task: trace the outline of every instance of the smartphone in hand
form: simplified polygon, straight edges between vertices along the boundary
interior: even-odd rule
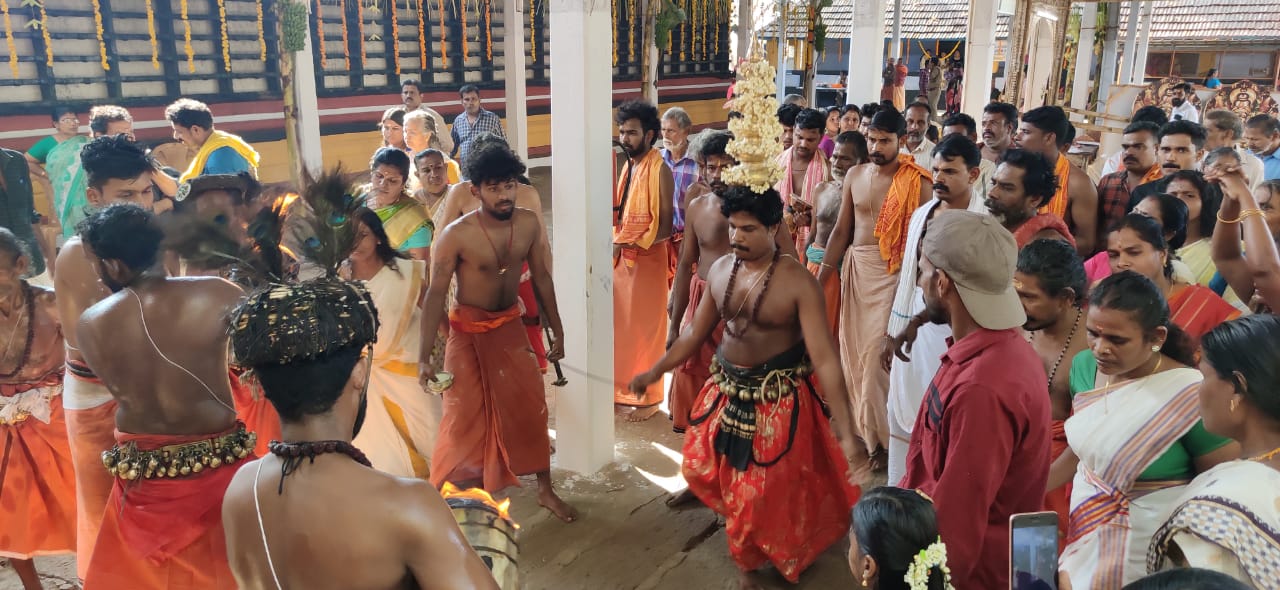
[[[1058,590],[1057,577],[1058,551],[1058,515],[1054,511],[1016,514],[1010,516],[1010,590]]]

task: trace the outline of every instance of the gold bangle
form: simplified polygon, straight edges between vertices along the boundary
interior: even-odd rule
[[[1238,223],[1251,216],[1261,216],[1265,214],[1261,209],[1253,208],[1241,212],[1237,218],[1230,220],[1223,218],[1220,212],[1217,214],[1217,218],[1220,223],[1231,224]]]

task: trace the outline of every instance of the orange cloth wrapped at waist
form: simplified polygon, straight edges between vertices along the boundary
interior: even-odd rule
[[[74,552],[76,545],[75,483],[61,398],[61,370],[57,370],[32,382],[0,385],[0,557],[27,559],[37,556]]]
[[[451,329],[471,334],[479,334],[492,331],[521,317],[521,312],[519,306],[514,306],[501,311],[490,311],[476,307],[458,304],[449,313],[449,321]]]

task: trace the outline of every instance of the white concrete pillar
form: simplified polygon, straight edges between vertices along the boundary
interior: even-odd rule
[[[1090,81],[1093,70],[1093,51],[1096,32],[1097,10],[1097,3],[1087,3],[1083,6],[1073,79],[1071,107],[1082,110],[1092,110],[1088,100],[1091,87]],[[1072,115],[1073,120],[1081,120],[1081,115]]]
[[[1149,46],[1151,30],[1154,23],[1153,6],[1154,2],[1149,0],[1143,3],[1140,23],[1142,27],[1139,38],[1131,80],[1132,84],[1143,84],[1145,80],[1145,72]]]
[[[879,102],[882,85],[882,72],[885,66],[884,28],[887,0],[860,0],[852,3],[853,15],[849,43],[847,89],[846,100],[848,104],[865,104],[871,102]]]
[[[299,158],[310,174],[317,175],[323,171],[324,167],[319,119],[319,112],[314,61],[311,46],[311,35],[306,35],[304,48],[294,54],[295,58],[294,84],[299,146]]]
[[[640,0],[641,12],[643,19],[642,35],[644,50],[642,85],[642,93],[643,99],[656,106],[659,104],[658,90],[659,68],[659,50],[654,39],[654,33],[656,26],[656,0]]]
[[[775,36],[776,60],[775,66],[776,70],[775,80],[776,94],[776,99],[780,104],[786,95],[787,66],[788,62],[786,54],[789,46],[788,11],[788,0],[778,0],[777,11],[779,16],[776,20],[777,32]]]
[[[902,56],[902,35],[901,31],[902,11],[902,0],[894,0],[894,6],[892,26],[892,35],[891,39],[892,45],[891,54],[895,60]]]
[[[998,0],[973,0],[970,2],[966,40],[963,86],[961,111],[979,119],[981,114],[981,110],[989,101],[991,84],[994,73],[993,67],[996,37],[995,31]]]
[[[1124,51],[1121,65],[1120,80],[1124,83],[1131,82],[1134,63],[1137,51],[1137,35],[1140,18],[1140,0],[1132,0],[1129,4],[1128,16],[1126,24],[1126,37]]]
[[[523,160],[527,161],[529,142],[527,122],[527,89],[526,80],[525,23],[524,18],[533,16],[524,14],[524,8],[528,4],[520,0],[503,0],[504,31],[503,36],[503,66],[505,89],[506,113],[505,132],[510,146]]]
[[[611,14],[609,4],[583,0],[550,0],[551,60],[553,199],[555,279],[557,298],[565,329],[565,371],[569,383],[558,391],[556,410],[558,466],[581,473],[593,473],[614,459],[613,377],[612,241],[612,138],[616,134],[612,121]]]
[[[1104,111],[1110,94],[1111,86],[1116,80],[1118,46],[1119,4],[1108,4],[1106,8],[1107,12],[1107,22],[1103,50],[1101,56],[1101,70],[1098,83],[1099,85],[1098,100],[1100,104],[1099,111]]]
[[[737,18],[736,47],[734,54],[736,58],[732,65],[735,72],[739,62],[746,59],[753,49],[753,45],[756,41],[753,18],[754,5],[752,0],[739,0],[736,4]]]

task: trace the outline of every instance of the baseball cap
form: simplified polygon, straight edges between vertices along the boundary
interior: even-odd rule
[[[1002,330],[1022,326],[1026,321],[1026,315],[1013,285],[1013,278],[1018,252],[1014,237],[994,217],[961,210],[947,210],[939,213],[929,224],[923,241],[922,254],[937,268],[946,272],[955,285],[967,311],[981,327],[992,330]]]

